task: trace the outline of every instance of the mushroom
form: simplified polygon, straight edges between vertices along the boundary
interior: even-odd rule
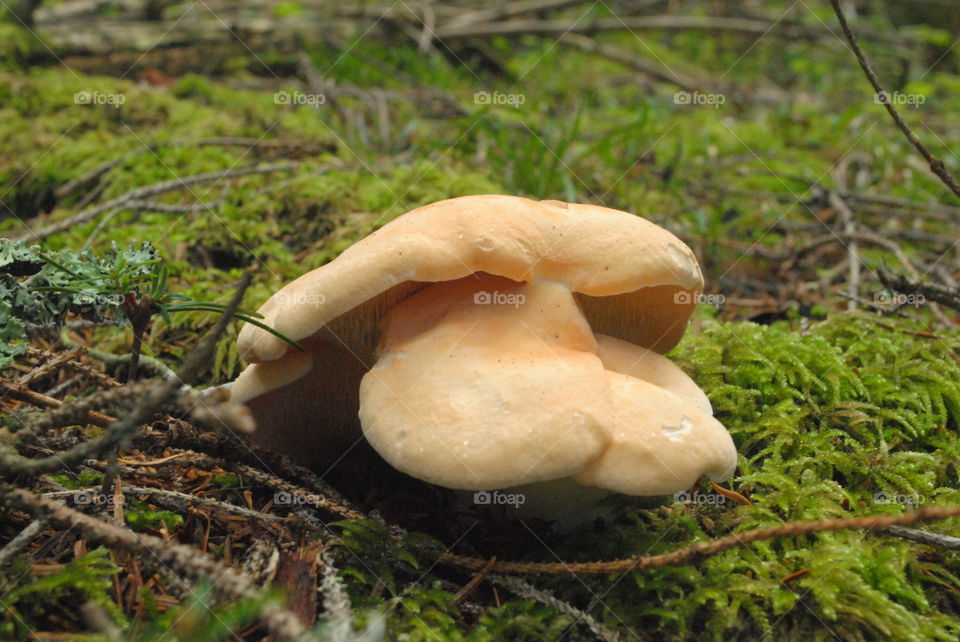
[[[267,324],[306,347],[303,353],[256,326],[246,325],[239,336],[240,354],[252,363],[231,386],[232,399],[249,404],[258,425],[258,441],[301,458],[330,465],[364,438],[392,466],[416,478],[453,489],[484,490],[518,487],[543,500],[547,513],[558,515],[570,509],[575,496],[593,498],[611,492],[633,495],[669,494],[689,488],[704,474],[723,480],[732,473],[737,456],[729,433],[714,418],[705,393],[663,354],[679,342],[703,280],[691,250],[669,232],[637,216],[603,207],[486,194],[441,201],[404,214],[346,250],[335,261],[302,276],[273,295],[259,310]]]

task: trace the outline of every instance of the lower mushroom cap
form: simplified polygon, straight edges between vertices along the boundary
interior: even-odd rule
[[[570,476],[577,482],[632,495],[658,495],[687,489],[704,473],[722,479],[731,474],[737,459],[731,436],[710,414],[708,399],[685,374],[662,356],[610,337],[595,338],[567,286],[542,279],[525,284],[483,274],[429,286],[392,309],[387,317],[379,361],[361,382],[360,415],[364,433],[375,449],[395,468],[431,483],[464,490],[503,488]]]
[[[302,342],[307,352],[290,351],[277,360],[249,365],[230,386],[231,400],[248,405],[253,413],[257,428],[250,437],[253,443],[312,465],[331,466],[349,452],[360,457],[369,448],[362,435],[356,413],[359,405],[358,389],[366,367],[353,355],[342,347],[321,339],[312,339]]]
[[[605,488],[629,495],[653,495],[670,494],[690,487],[703,475],[725,480],[732,473],[736,463],[736,449],[729,434],[717,420],[700,408],[665,389],[643,380],[614,372],[608,372],[615,423],[610,427],[613,440],[601,456],[587,465],[574,479],[581,483]]]
[[[707,396],[688,375],[666,357],[658,353],[606,335],[597,334],[598,355],[607,370],[641,380],[667,390],[685,399],[708,414],[712,416],[712,406]]]
[[[611,439],[607,427],[613,419],[608,405],[600,401],[608,395],[603,366],[595,353],[593,336],[565,285],[543,281],[525,286],[502,278],[483,275],[431,286],[393,309],[384,336],[386,351],[362,380],[360,392],[360,418],[367,441],[395,468],[426,481],[451,488],[468,489],[495,488],[568,476],[602,453]],[[490,302],[474,302],[477,293],[490,294]]]

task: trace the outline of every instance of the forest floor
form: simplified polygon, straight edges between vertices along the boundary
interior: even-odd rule
[[[0,635],[17,639],[262,639],[309,631],[318,639],[498,640],[503,639],[958,639],[960,630],[960,517],[933,520],[939,507],[960,507],[960,341],[957,306],[959,202],[897,128],[858,65],[828,3],[549,3],[535,12],[524,2],[473,10],[447,6],[209,3],[166,4],[161,20],[146,21],[127,3],[55,2],[41,7],[30,30],[12,16],[0,24],[0,236],[0,268],[3,426],[0,431]],[[623,503],[612,518],[579,532],[556,534],[545,524],[488,522],[455,510],[443,491],[407,480],[380,485],[359,473],[328,479],[276,455],[249,447],[233,431],[204,428],[189,395],[158,382],[172,370],[188,371],[197,390],[233,379],[240,370],[235,318],[199,348],[238,290],[242,310],[255,310],[282,284],[333,259],[356,240],[412,208],[446,198],[484,192],[594,203],[634,212],[673,231],[694,249],[708,284],[685,338],[670,355],[703,389],[738,447],[740,465],[723,487],[701,485],[686,502],[670,497]],[[916,25],[895,30],[879,8],[852,23],[904,121],[954,175],[959,175],[960,59],[949,50],[958,34]],[[765,527],[789,527],[782,535],[649,567],[593,568],[589,562],[645,558]],[[795,522],[890,517],[856,529],[798,531]],[[26,278],[63,269],[58,300],[25,289]],[[143,358],[131,370],[132,320],[141,331]],[[213,422],[240,423],[227,404]]]

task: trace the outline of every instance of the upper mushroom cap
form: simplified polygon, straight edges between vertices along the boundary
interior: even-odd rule
[[[368,363],[376,348],[379,321],[386,311],[429,283],[454,280],[480,271],[519,282],[546,279],[562,283],[578,295],[578,301],[594,330],[664,353],[678,342],[693,306],[692,297],[675,297],[678,291],[699,292],[704,282],[693,252],[672,233],[636,215],[598,206],[534,200],[502,195],[458,197],[421,207],[395,219],[344,251],[337,259],[296,279],[274,294],[260,309],[266,323],[293,340],[307,339],[321,331]],[[237,342],[241,356],[252,362],[274,361],[285,354],[289,345],[275,336],[250,324],[243,327]]]

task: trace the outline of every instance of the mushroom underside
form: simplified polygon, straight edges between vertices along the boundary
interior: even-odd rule
[[[665,357],[633,344],[594,334],[566,284],[543,280],[520,283],[488,275],[474,276],[428,286],[392,309],[386,316],[379,360],[361,380],[360,417],[366,439],[395,468],[429,482],[454,489],[485,490],[518,486],[570,477],[578,483],[631,495],[670,494],[690,487],[704,474],[721,480],[732,472],[737,456],[729,433],[711,416],[709,401],[691,380]]]

